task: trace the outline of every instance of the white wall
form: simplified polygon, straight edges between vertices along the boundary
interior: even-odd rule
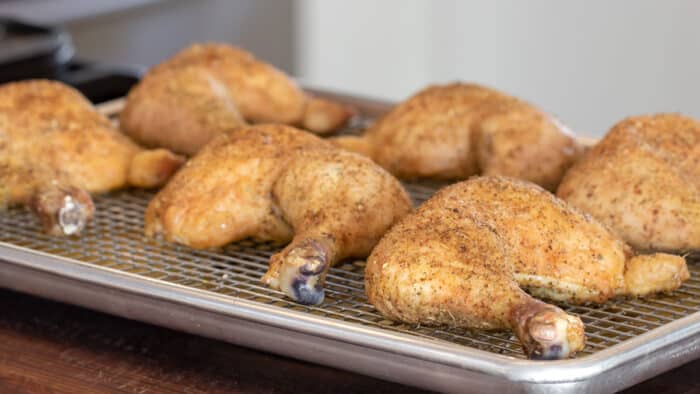
[[[460,79],[485,83],[524,98],[557,115],[581,134],[599,135],[624,116],[646,112],[677,111],[700,117],[700,1],[688,0],[569,1],[551,0],[439,1],[395,0],[302,0],[299,4],[297,71],[311,83],[389,99],[402,99],[428,83]]]

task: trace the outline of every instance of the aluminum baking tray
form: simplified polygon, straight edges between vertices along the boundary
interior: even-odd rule
[[[446,327],[437,328],[396,323],[384,319],[367,301],[363,289],[363,261],[348,261],[332,269],[327,279],[325,302],[319,307],[297,305],[259,282],[271,254],[280,249],[280,245],[247,241],[235,243],[219,251],[196,250],[143,237],[142,213],[153,193],[139,190],[127,190],[96,197],[97,217],[80,238],[55,238],[38,232],[38,221],[23,208],[0,212],[0,286],[225,341],[419,387],[446,392],[608,392],[628,387],[700,356],[700,266],[690,259],[691,278],[678,292],[649,299],[612,301],[600,306],[562,306],[584,319],[588,341],[585,350],[574,359],[557,361],[530,361],[525,358],[517,341],[510,333],[475,331]],[[319,92],[357,106],[365,117],[375,117],[387,109],[388,104],[356,97]],[[442,185],[424,182],[405,184],[417,203],[425,200]],[[101,111],[114,118],[122,106],[122,100],[100,105]]]

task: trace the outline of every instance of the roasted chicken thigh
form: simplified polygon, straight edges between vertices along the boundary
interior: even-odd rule
[[[473,84],[453,83],[446,85],[430,86],[398,105],[368,128],[361,136],[342,136],[333,140],[338,146],[367,155],[399,178],[423,178],[464,179],[476,174],[509,176],[531,181],[551,190],[556,188],[564,172],[578,156],[581,149],[568,130],[553,118],[526,102],[489,88]]]
[[[78,233],[92,216],[94,209],[89,193],[100,193],[127,186],[154,187],[161,185],[180,167],[184,159],[163,149],[144,150],[116,130],[79,92],[61,83],[45,80],[31,80],[0,85],[0,205],[24,204],[30,206],[40,217],[45,231],[57,235],[69,235]]]
[[[137,141],[147,146],[169,148],[181,153],[192,155],[213,137],[246,123],[280,123],[299,126],[319,134],[327,133],[344,125],[353,114],[352,110],[345,105],[310,96],[297,86],[294,81],[278,69],[257,59],[247,51],[228,44],[196,44],[187,48],[150,70],[146,76],[128,95],[126,106],[121,116],[121,128]]]
[[[600,303],[619,295],[640,296],[677,289],[689,275],[685,261],[682,257],[664,254],[634,256],[627,245],[594,219],[581,213],[534,184],[500,177],[482,177],[448,186],[398,223],[384,236],[368,258],[365,275],[366,291],[370,302],[388,318],[419,324],[447,325],[491,329],[509,328],[515,332],[529,357],[550,359],[565,358],[584,347],[584,328],[581,320],[552,305],[536,300],[533,296],[574,303]]]
[[[162,235],[168,240],[197,248],[220,247],[234,241],[250,237],[257,239],[291,243],[282,251],[271,257],[269,270],[262,280],[302,304],[322,303],[324,294],[322,285],[327,271],[331,265],[346,257],[365,257],[388,228],[411,209],[410,199],[397,180],[367,158],[335,148],[327,142],[305,132],[284,125],[259,125],[239,128],[213,139],[177,173],[150,203],[145,215],[146,233],[150,236]]]
[[[630,117],[620,122],[576,164],[567,172],[557,191],[558,196],[604,223],[632,246],[639,249],[677,251],[700,250],[700,122],[692,118],[676,114],[659,114],[654,115]]]

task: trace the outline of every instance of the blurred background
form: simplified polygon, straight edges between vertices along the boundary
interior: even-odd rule
[[[304,80],[306,84],[389,100],[401,100],[427,84],[459,80],[487,84],[527,100],[560,117],[580,135],[600,136],[615,122],[628,115],[650,112],[674,111],[700,117],[700,0],[559,1],[555,0],[449,0],[439,1],[397,0],[256,0],[0,0],[0,13],[46,23],[66,24],[80,56],[116,64],[154,65],[190,42],[213,40],[229,42],[247,48],[261,58]]]

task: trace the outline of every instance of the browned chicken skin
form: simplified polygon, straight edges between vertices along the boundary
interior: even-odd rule
[[[89,193],[101,193],[125,186],[152,187],[162,185],[183,162],[182,158],[162,149],[147,151],[140,148],[112,127],[108,119],[98,113],[89,101],[72,88],[57,82],[42,80],[0,84],[0,193],[1,205],[26,204],[38,214],[46,231],[56,235],[69,235],[78,233],[92,216],[94,209]]]
[[[550,190],[555,189],[562,175],[580,153],[580,147],[565,128],[554,119],[528,103],[486,87],[473,84],[454,83],[446,85],[430,86],[397,106],[367,129],[361,137],[345,136],[334,139],[335,143],[347,149],[367,155],[399,178],[422,178],[464,179],[476,174],[509,176],[535,182]]]
[[[574,166],[567,172],[556,194],[571,204],[592,215],[612,229],[635,248],[646,250],[669,250],[673,251],[700,250],[700,121],[676,114],[660,114],[656,115],[630,117],[620,122]]]
[[[410,199],[397,180],[367,158],[335,148],[327,142],[305,132],[284,125],[261,125],[239,128],[213,139],[177,173],[150,203],[145,216],[146,234],[150,236],[161,235],[169,240],[197,248],[219,247],[248,237],[291,243],[282,251],[271,258],[269,270],[262,280],[272,287],[281,290],[300,303],[317,304],[323,301],[323,281],[329,267],[345,257],[365,257],[387,229],[411,209]]]
[[[280,123],[300,126],[319,134],[330,132],[344,125],[353,114],[352,110],[343,105],[318,98],[311,97],[302,90],[286,75],[272,66],[257,59],[247,51],[225,44],[197,44],[187,48],[150,70],[146,77],[130,92],[121,119],[122,129],[137,141],[149,146],[167,147],[181,153],[193,154],[213,137],[246,123]]]
[[[663,254],[632,256],[629,248],[602,225],[532,183],[497,177],[482,177],[455,184],[445,188],[392,228],[377,245],[368,259],[365,273],[366,291],[370,302],[387,318],[420,324],[438,324],[489,329],[510,328],[516,333],[528,355],[533,358],[565,358],[584,347],[584,329],[580,319],[531,297],[523,289],[536,296],[575,303],[592,302],[600,303],[619,295],[641,296],[660,291],[671,291],[679,287],[690,276],[683,257]]]
[[[246,123],[240,114],[228,90],[209,70],[199,67],[186,67],[175,69],[164,69],[156,73],[152,72],[148,74],[130,91],[124,108],[121,113],[120,128],[141,144],[148,147],[163,147],[182,154],[193,155],[213,137]]]

